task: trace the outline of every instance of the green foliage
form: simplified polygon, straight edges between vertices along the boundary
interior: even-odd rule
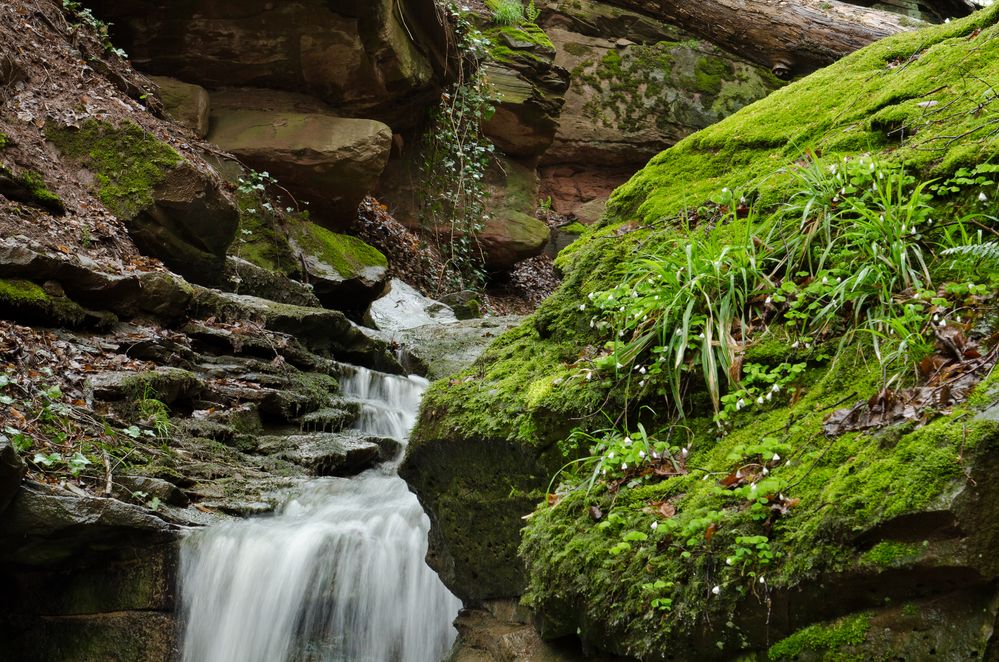
[[[63,9],[72,15],[79,25],[85,25],[94,32],[104,48],[108,53],[124,59],[128,56],[123,49],[115,47],[111,41],[109,31],[112,24],[102,21],[94,16],[91,10],[76,0],[62,0]]]
[[[500,25],[517,25],[526,21],[524,7],[521,0],[490,0],[489,5],[492,10],[494,22]]]
[[[463,282],[447,284],[452,289],[479,289],[486,282],[482,255],[476,235],[484,228],[486,192],[484,178],[494,147],[481,133],[481,122],[493,112],[484,77],[478,66],[489,46],[489,40],[453,5],[447,6],[455,22],[459,49],[464,59],[458,80],[442,93],[440,105],[433,111],[429,125],[421,140],[420,155],[421,185],[419,189],[422,226],[437,244],[441,253],[461,278]]]

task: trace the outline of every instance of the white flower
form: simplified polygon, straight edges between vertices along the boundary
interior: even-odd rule
[[[825,276],[823,276],[822,280],[822,284],[824,285],[828,284],[828,278]]]
[[[986,202],[988,198],[984,192],[981,192],[978,197],[979,202]]]
[[[775,462],[780,461],[781,457],[778,453],[775,452],[771,460]]]
[[[717,595],[715,596],[720,595],[721,591],[721,587],[717,585],[711,589],[712,594]]]
[[[640,387],[644,387],[646,384],[646,380],[642,379],[641,381],[640,379],[639,385]]]
[[[627,470],[628,468],[628,467],[627,463],[622,463],[621,468],[623,470]]]
[[[771,296],[767,296],[765,300],[765,305],[767,305],[771,304],[772,300]]]
[[[617,369],[621,369],[625,366],[623,364],[619,363],[617,363],[616,366]]]
[[[593,375],[591,371],[587,371],[586,374],[586,379],[588,380],[592,380],[592,377]]]
[[[750,488],[751,492],[755,492],[757,489],[757,484],[754,482],[753,484],[752,482]]]
[[[764,398],[763,396],[759,396],[756,400],[756,403],[761,405],[764,404]]]
[[[588,298],[591,300],[593,300],[595,296],[595,292],[591,292],[588,294]]]
[[[772,401],[773,396],[773,392],[772,391],[767,393],[766,398],[767,401]]]
[[[780,385],[776,383],[772,386],[771,390],[774,392],[779,392],[781,389]]]
[[[641,450],[640,450],[638,454],[640,458],[644,459],[646,456],[645,452]]]
[[[685,447],[681,449],[681,452],[682,456],[686,457],[687,456],[689,452],[689,448],[687,447]]]
[[[766,583],[765,577],[764,576],[760,576],[759,581],[759,583],[764,584]]]
[[[722,193],[728,193],[729,191],[730,190],[726,187],[722,189]]]
[[[585,304],[580,304],[578,308],[581,311],[585,310]]]
[[[633,443],[630,437],[628,436],[626,436],[623,443],[624,443],[625,446],[629,446]]]
[[[769,471],[767,467],[764,467],[762,471],[762,472],[764,476],[769,475]]]
[[[726,560],[726,565],[727,565],[731,566],[733,563],[733,559],[732,557],[728,557]]]
[[[659,522],[655,521],[650,525],[650,527],[652,530],[656,530],[658,527],[658,523]]]
[[[612,450],[608,455],[608,459],[613,459],[615,456],[615,454]]]

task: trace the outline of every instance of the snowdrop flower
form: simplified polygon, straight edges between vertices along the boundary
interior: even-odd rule
[[[642,367],[639,367],[638,372],[643,375],[646,374],[646,369],[644,366],[640,366]]]
[[[682,456],[685,457],[689,454],[689,449],[688,447],[684,447],[681,451]]]
[[[612,450],[608,455],[608,459],[613,459],[615,456],[615,454]]]
[[[620,363],[617,363],[616,366],[617,369],[621,369],[624,368],[624,365]]]
[[[746,403],[744,399],[741,398],[737,401],[736,405],[736,409],[737,411],[742,409],[742,408],[746,406]]]
[[[759,396],[756,400],[756,403],[761,405],[764,404],[764,398],[763,396]]]
[[[605,470],[604,468],[601,473],[602,473],[603,476],[606,476],[607,472],[606,468]]]
[[[775,452],[771,460],[775,462],[780,461],[781,457],[778,453]]]
[[[767,296],[765,300],[765,305],[767,305],[771,304],[772,300],[771,296]]]
[[[656,530],[658,527],[658,523],[659,522],[655,521],[650,525],[650,527],[652,530]]]
[[[639,385],[640,387],[644,387],[646,384],[646,380],[642,379],[641,381],[640,379]]]
[[[578,308],[581,311],[585,310],[585,304],[580,304]]]
[[[621,468],[623,470],[627,470],[628,468],[628,467],[627,463],[622,463]]]
[[[717,585],[711,589],[712,594],[717,595],[715,596],[720,595],[721,591],[721,587]]]
[[[799,343],[800,342],[796,341],[791,345],[792,349],[797,349],[799,345]]]
[[[764,467],[762,471],[762,472],[764,476],[769,475],[769,469],[766,467]]]
[[[785,462],[785,466],[789,467],[792,465],[792,461],[789,459]]]
[[[773,396],[773,392],[772,391],[767,393],[766,398],[767,401],[772,401]]]
[[[629,446],[633,443],[630,437],[628,436],[626,436],[623,443],[624,443],[625,446]]]
[[[705,334],[703,332],[698,335],[698,336],[700,339],[704,339],[705,338]]]
[[[596,320],[591,319],[590,322],[590,328],[594,328],[596,326],[595,321]]]
[[[759,583],[764,584],[766,584],[766,581],[764,576],[760,576],[759,581]]]
[[[641,459],[644,459],[646,456],[645,452],[641,450],[640,450],[638,454]]]
[[[828,284],[828,278],[825,276],[823,276],[822,280],[822,284],[824,285]]]
[[[588,371],[586,373],[586,379],[588,380],[592,380],[592,372]]]
[[[986,202],[988,198],[984,192],[981,192],[978,197],[979,202]]]
[[[946,327],[947,323],[947,321],[946,320],[942,320],[939,322],[939,326],[942,327]]]
[[[771,387],[772,392],[779,392],[781,389],[780,385],[776,383]]]
[[[657,451],[656,450],[652,450],[651,453],[651,457],[654,459],[658,459],[659,457],[659,455]]]
[[[722,189],[722,193],[726,193],[726,195],[729,191],[730,190],[726,187]]]
[[[755,492],[757,489],[757,484],[754,482],[753,484],[752,482],[750,488],[751,492]]]
[[[726,565],[730,565],[729,566],[733,565],[733,559],[732,557],[728,557],[726,560]]]
[[[593,298],[594,300],[595,294],[594,292],[590,292],[588,295],[588,297],[592,302]]]

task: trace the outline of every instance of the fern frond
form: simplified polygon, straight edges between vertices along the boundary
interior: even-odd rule
[[[990,241],[977,244],[971,244],[952,247],[942,251],[941,255],[948,256],[955,256],[966,257],[979,260],[999,263],[999,241]]]

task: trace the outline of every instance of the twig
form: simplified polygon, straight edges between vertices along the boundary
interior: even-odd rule
[[[101,449],[102,458],[105,469],[105,480],[104,495],[110,497],[112,493],[112,485],[113,481],[112,476],[112,471],[109,456],[106,449]]]

